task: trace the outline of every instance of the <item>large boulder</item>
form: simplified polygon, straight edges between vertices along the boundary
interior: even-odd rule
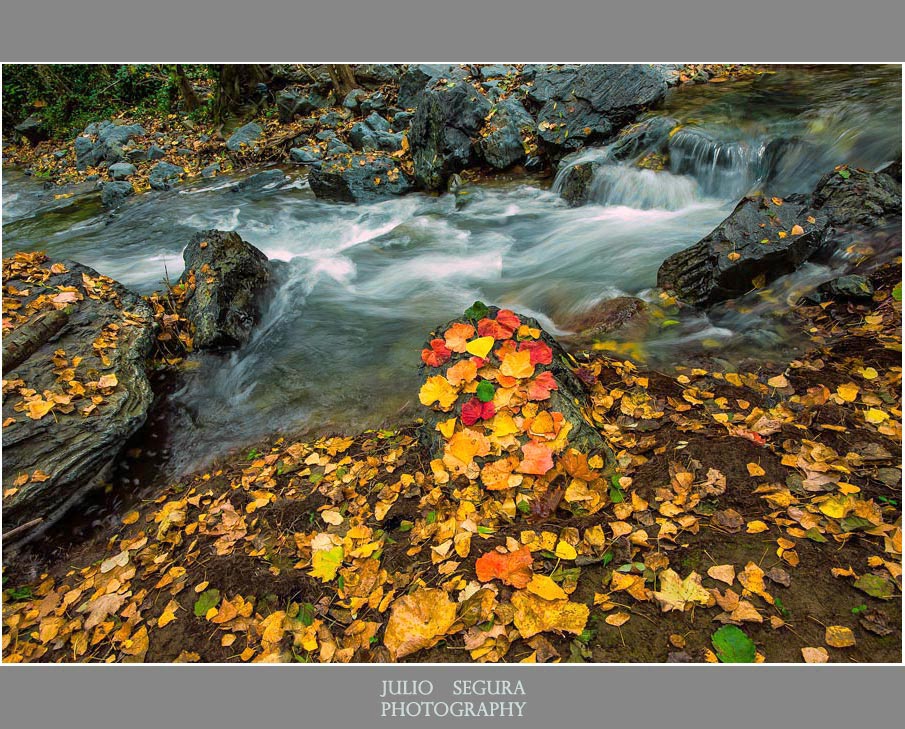
[[[379,87],[391,83],[397,82],[400,76],[400,66],[393,64],[363,64],[355,66],[354,73],[356,81],[366,87]]]
[[[393,152],[401,149],[403,136],[402,132],[392,133],[390,123],[374,111],[362,122],[356,122],[349,131],[349,139],[354,149],[361,151],[380,151]]]
[[[278,116],[280,123],[288,123],[298,116],[304,116],[310,114],[316,110],[329,107],[330,99],[316,92],[303,93],[296,89],[285,89],[277,94],[276,101]]]
[[[658,270],[658,286],[672,291],[682,300],[695,306],[705,306],[742,295],[798,268],[802,263],[818,254],[830,253],[837,242],[847,238],[839,232],[870,229],[895,223],[901,219],[901,192],[893,179],[885,174],[841,167],[821,178],[811,196],[796,194],[782,199],[756,196],[744,199],[716,229],[696,244],[667,258]]]
[[[682,301],[697,306],[706,306],[720,301],[737,297],[756,288],[763,287],[780,276],[790,273],[816,253],[825,242],[824,235],[829,223],[826,215],[811,208],[806,197],[797,196],[777,205],[770,199],[762,197],[745,198],[718,227],[698,243],[667,258],[658,271],[657,286],[674,292]]]
[[[592,143],[608,141],[624,126],[634,120],[640,112],[661,100],[667,91],[667,85],[662,74],[654,67],[644,64],[604,65],[593,64],[574,68],[545,70],[537,75],[531,97],[543,104],[537,116],[539,137],[555,150],[572,150]]]
[[[111,164],[124,160],[127,154],[124,149],[134,137],[145,137],[146,132],[139,124],[119,125],[109,121],[103,121],[89,124],[75,142],[76,161],[77,169],[84,170],[91,166],[95,166],[104,161]]]
[[[144,422],[153,396],[144,365],[152,347],[154,323],[151,309],[142,298],[88,267],[70,261],[52,262],[43,255],[19,253],[3,262],[4,323],[3,328],[4,397],[3,402],[3,523],[5,532],[39,519],[36,528],[25,529],[15,537],[35,538],[104,480],[104,472],[127,440]]]
[[[106,207],[115,207],[122,203],[126,197],[132,196],[135,192],[132,183],[126,180],[114,180],[116,181],[105,182],[101,184],[101,198],[102,204]]]
[[[491,104],[483,94],[467,83],[438,81],[430,85],[422,92],[417,110],[412,120],[409,138],[413,161],[416,185],[428,190],[439,190],[444,188],[450,175],[467,167],[476,160],[474,139],[480,131],[491,108]]]
[[[576,207],[586,204],[590,199],[591,188],[595,175],[601,164],[601,161],[589,160],[572,163],[565,160],[560,164],[566,166],[558,176],[556,181],[558,193],[570,207]]]
[[[586,487],[612,465],[612,455],[598,432],[583,413],[591,411],[587,391],[567,364],[569,358],[555,340],[544,332],[537,321],[505,309],[487,308],[478,302],[461,317],[432,332],[422,353],[423,378],[418,400],[424,405],[421,440],[430,451],[435,475],[448,472],[451,482],[465,477],[487,490],[519,489],[522,494],[532,489],[539,498],[559,485],[568,486],[574,478],[584,478]],[[583,476],[575,472],[580,463],[587,467],[587,457],[600,457],[591,461],[595,474]]]
[[[412,183],[409,177],[398,165],[396,160],[389,156],[352,155],[324,161],[320,167],[311,167],[308,178],[311,189],[318,198],[341,202],[367,202],[404,194],[412,190]]]
[[[184,315],[194,328],[193,344],[196,349],[223,349],[236,348],[247,342],[255,325],[260,319],[263,294],[271,280],[271,269],[266,256],[258,249],[242,240],[238,233],[207,230],[194,235],[183,253],[185,268],[180,280],[187,290]]]
[[[507,99],[494,106],[494,111],[480,140],[479,146],[482,157],[489,165],[497,169],[504,169],[524,162],[527,156],[524,144],[525,137],[535,131],[534,120],[521,103],[516,99]]]
[[[430,84],[439,79],[444,79],[462,81],[465,77],[465,72],[456,65],[448,64],[414,64],[407,67],[400,80],[397,105],[404,109],[411,109],[417,106],[421,92]]]

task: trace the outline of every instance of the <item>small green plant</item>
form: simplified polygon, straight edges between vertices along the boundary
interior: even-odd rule
[[[863,603],[855,607],[851,608],[851,613],[854,615],[859,615],[867,610],[867,605]]]

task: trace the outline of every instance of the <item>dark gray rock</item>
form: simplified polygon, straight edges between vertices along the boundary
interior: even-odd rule
[[[373,111],[364,121],[369,127],[375,131],[382,131],[387,132],[391,130],[391,125],[387,120],[377,113]]]
[[[463,81],[466,75],[464,71],[455,65],[447,64],[418,64],[408,66],[400,81],[398,96],[398,105],[404,109],[411,109],[417,107],[420,94],[428,85],[441,78]]]
[[[390,127],[388,122],[375,113],[368,117],[365,121],[356,123],[349,132],[349,139],[354,149],[361,151],[370,151],[379,150],[391,152],[401,149],[403,133],[394,133],[389,131]]]
[[[515,99],[507,99],[494,106],[494,112],[488,123],[489,133],[482,137],[479,144],[482,157],[488,164],[497,169],[505,169],[515,164],[525,162],[526,156],[523,141],[524,136],[535,131],[534,120],[520,102]]]
[[[188,289],[184,314],[194,327],[194,346],[198,349],[226,349],[238,347],[248,341],[254,326],[260,319],[262,297],[271,279],[271,268],[265,255],[258,249],[242,240],[238,233],[207,230],[194,235],[183,253],[185,268],[180,280]],[[194,288],[190,285],[194,277]]]
[[[122,203],[126,197],[133,195],[135,191],[131,182],[124,180],[116,180],[118,181],[105,182],[101,184],[101,198],[102,204],[106,207],[114,207]]]
[[[399,78],[400,74],[400,66],[392,64],[362,64],[356,66],[354,70],[354,74],[357,81],[365,86],[372,87],[378,87],[387,84],[396,82]]]
[[[862,227],[867,228],[876,228],[892,222],[901,217],[901,188],[889,175],[852,168],[843,168],[826,174],[820,179],[813,193],[813,202],[814,206],[827,212],[831,224],[840,228]]]
[[[315,134],[315,139],[322,141],[327,141],[333,139],[337,137],[336,133],[332,130],[324,130]]]
[[[589,201],[591,187],[595,174],[601,163],[597,161],[589,161],[573,164],[565,158],[561,164],[567,167],[560,180],[559,193],[570,207],[577,207],[585,204]]]
[[[253,121],[235,130],[225,143],[228,150],[235,152],[248,148],[253,148],[257,140],[259,140],[263,133],[262,127]]]
[[[831,299],[849,301],[871,301],[875,291],[872,282],[864,276],[853,274],[838,277],[819,286],[817,290],[823,300]]]
[[[362,89],[353,89],[344,97],[342,104],[344,107],[354,111],[358,109],[361,102],[361,97],[365,96],[365,91]]]
[[[890,177],[901,187],[902,181],[902,166],[901,153],[898,159],[885,165],[878,171],[880,174],[884,174]]]
[[[480,74],[482,78],[487,79],[504,77],[511,74],[515,75],[516,71],[515,66],[494,64],[480,66]]]
[[[335,156],[352,153],[353,149],[337,138],[334,138],[330,140],[329,139],[326,150],[326,155],[331,156]]]
[[[695,306],[704,306],[739,296],[758,287],[755,282],[762,276],[759,286],[764,286],[779,277],[793,271],[802,263],[816,254],[825,244],[824,234],[829,224],[828,216],[811,208],[805,195],[787,199],[782,206],[775,206],[767,198],[745,198],[716,229],[696,244],[667,258],[658,271],[658,286],[676,293],[680,299]],[[794,235],[790,232],[797,225],[801,226],[804,234]],[[787,237],[779,238],[779,232],[784,232]],[[814,223],[808,222],[808,217],[814,218]]]
[[[181,167],[167,162],[158,162],[152,169],[149,176],[149,184],[152,189],[164,191],[170,189],[181,182],[181,176],[185,174],[185,170]]]
[[[391,125],[394,131],[404,131],[409,129],[414,113],[406,111],[402,111],[395,114],[392,119]]]
[[[655,116],[632,125],[624,129],[618,138],[613,144],[610,153],[612,158],[619,161],[624,161],[636,159],[651,153],[666,154],[668,150],[669,133],[679,125],[678,120],[670,117]]]
[[[111,165],[108,170],[113,180],[124,180],[137,173],[137,168],[133,164],[125,162],[118,162]]]
[[[53,153],[54,158],[60,160],[66,158],[69,154],[68,150],[64,149],[56,150]]]
[[[8,382],[19,381],[32,392],[50,391],[73,398],[68,405],[59,404],[38,420],[17,409],[25,404],[21,390],[13,386],[3,398],[3,418],[16,418],[3,432],[3,523],[5,532],[34,519],[44,519],[40,526],[23,534],[24,542],[41,535],[92,489],[103,485],[105,471],[130,436],[144,423],[153,396],[144,365],[152,347],[154,327],[153,312],[143,299],[117,283],[78,263],[66,261],[67,273],[49,275],[39,287],[14,277],[2,282],[29,294],[18,297],[23,311],[34,298],[61,287],[72,287],[80,298],[61,309],[64,321],[44,337],[31,336],[32,354],[3,375]],[[68,382],[61,380],[53,352],[63,350],[73,372]],[[36,315],[4,335],[4,349],[11,335],[40,331]],[[13,487],[13,482],[23,474],[33,475],[39,470],[50,477],[45,480],[35,480]],[[96,349],[93,342],[115,336],[115,347]],[[73,389],[72,381],[84,388],[84,395]],[[89,289],[82,275],[97,283]],[[101,403],[92,403],[91,396],[103,397]],[[42,265],[49,272],[51,260]],[[77,358],[82,359],[76,366],[70,365]],[[107,386],[99,386],[102,376]]]
[[[387,109],[387,100],[384,94],[378,91],[373,93],[363,100],[360,105],[360,109],[362,113],[367,114],[373,111],[383,111]]]
[[[101,145],[97,145],[94,140],[86,136],[80,136],[75,139],[74,146],[76,157],[76,165],[78,170],[82,171],[97,165],[104,159],[105,151]]]
[[[337,111],[330,111],[322,115],[318,118],[318,122],[323,126],[330,127],[336,127],[343,123],[347,119],[352,115],[346,110],[346,114],[343,114]]]
[[[412,189],[412,182],[403,170],[398,166],[393,158],[387,156],[370,159],[360,156],[328,160],[319,168],[312,168],[308,177],[312,191],[319,198],[342,202],[366,202],[407,193]]]
[[[543,105],[537,117],[539,135],[551,148],[563,150],[576,149],[591,143],[608,141],[624,126],[634,120],[641,111],[657,103],[666,93],[667,85],[662,76],[656,69],[647,64],[595,65],[545,71],[537,76],[531,97]]]
[[[562,341],[571,348],[587,349],[597,341],[616,338],[621,340],[640,341],[646,337],[650,321],[650,313],[647,303],[635,297],[622,296],[600,302],[588,310],[563,322],[562,326],[575,333]]]
[[[162,148],[155,144],[152,144],[147,151],[147,160],[152,161],[162,159],[165,157],[165,152]]]
[[[491,104],[486,97],[469,84],[461,82],[448,83],[440,81],[432,84],[422,92],[419,105],[412,120],[409,139],[413,159],[415,180],[419,187],[429,190],[442,190],[451,174],[467,167],[477,159],[472,139],[477,137],[491,108]]]
[[[30,144],[34,145],[48,138],[48,133],[40,116],[36,115],[31,115],[22,122],[14,127],[14,130],[23,137],[28,140]]]
[[[231,191],[238,192],[260,191],[268,188],[272,189],[284,183],[286,179],[286,175],[282,170],[276,169],[272,169],[259,172],[246,177],[234,184],[230,187]]]
[[[214,178],[221,171],[221,167],[219,163],[212,163],[201,170],[201,176],[204,178]]]
[[[291,161],[297,164],[310,165],[320,164],[323,159],[323,154],[318,147],[291,148],[289,156]]]

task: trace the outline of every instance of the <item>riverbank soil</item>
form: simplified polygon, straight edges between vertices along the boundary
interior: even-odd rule
[[[28,549],[4,567],[3,646],[4,661],[161,662],[379,661],[632,662],[900,662],[901,657],[901,258],[872,273],[876,294],[864,305],[838,302],[797,308],[791,313],[813,345],[799,357],[726,372],[704,362],[666,374],[593,353],[577,354],[570,365],[589,389],[592,419],[617,458],[602,489],[592,459],[571,461],[564,491],[521,501],[516,488],[489,490],[463,476],[451,478],[419,444],[417,425],[302,441],[283,436],[222,460],[206,472],[169,483],[93,538],[40,565],[40,575],[30,575]]]

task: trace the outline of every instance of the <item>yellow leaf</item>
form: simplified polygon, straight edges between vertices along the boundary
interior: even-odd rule
[[[769,528],[763,521],[757,520],[753,520],[748,522],[746,532],[750,534],[755,534],[763,532],[768,530]]]
[[[179,604],[174,600],[170,600],[157,622],[157,627],[160,628],[164,627],[168,624],[176,620],[175,612],[179,608]]]
[[[531,362],[531,353],[529,350],[511,351],[504,356],[500,369],[501,373],[506,376],[521,379],[530,378],[534,373],[534,366]]]
[[[588,606],[566,600],[545,600],[525,590],[519,590],[511,598],[512,605],[515,610],[513,621],[523,638],[529,638],[541,632],[550,631],[567,632],[579,635],[585,628],[589,614]]]
[[[733,251],[728,254],[727,255],[728,260],[733,262],[740,259],[742,255],[737,252]]]
[[[485,358],[492,348],[496,340],[491,336],[486,336],[474,339],[467,343],[465,348],[468,353],[478,357]]]
[[[763,468],[757,464],[752,462],[747,464],[747,468],[748,472],[751,477],[757,477],[764,476],[765,472]]]
[[[35,420],[38,420],[44,417],[54,406],[55,402],[51,400],[47,401],[41,399],[29,401],[27,408],[27,413],[29,417]]]
[[[544,575],[534,574],[526,587],[528,591],[546,600],[552,600],[567,599],[568,597],[564,590],[549,577]]]
[[[140,513],[134,510],[129,512],[123,517],[122,522],[123,524],[128,525],[137,522],[140,517]]]
[[[456,606],[442,589],[424,588],[394,600],[384,636],[384,643],[394,660],[401,658],[433,645],[445,634],[455,621]]]
[[[97,385],[101,389],[114,387],[119,383],[115,374],[108,374],[110,375],[105,375],[99,378]]]
[[[875,368],[871,367],[867,367],[860,370],[860,373],[863,378],[867,380],[872,380],[878,378],[879,374]]]
[[[734,565],[728,564],[714,566],[708,569],[707,574],[712,578],[723,582],[729,585],[732,585],[735,579],[735,569]]]
[[[843,626],[827,626],[825,632],[825,642],[830,646],[836,648],[842,648],[854,646],[856,642],[853,633],[850,628]]]
[[[875,424],[880,424],[889,419],[888,414],[878,409],[870,408],[865,413],[865,420],[870,423]]]
[[[791,229],[791,234],[797,236],[803,235],[805,231],[800,225],[796,224]]]
[[[684,611],[694,604],[705,605],[712,599],[710,594],[701,584],[701,576],[694,572],[690,573],[684,580],[672,569],[666,569],[660,575],[660,591],[653,592],[653,596],[660,603],[663,613],[673,610]]]
[[[859,386],[853,383],[845,383],[847,384],[842,384],[837,387],[837,393],[841,399],[847,402],[854,402],[856,399],[860,390]]]
[[[334,579],[341,564],[345,553],[341,545],[328,550],[323,550],[315,551],[312,557],[312,565],[313,569],[308,572],[310,576],[319,578],[323,582],[327,582]]]
[[[613,626],[618,627],[626,623],[630,618],[630,613],[618,612],[607,616],[605,619],[606,623]]]
[[[426,406],[431,406],[434,402],[438,402],[442,410],[448,410],[455,402],[458,396],[457,390],[451,386],[445,377],[441,375],[436,375],[428,378],[419,391],[419,399],[422,404]]]
[[[562,559],[569,560],[574,560],[577,556],[577,551],[573,546],[563,541],[559,541],[556,547],[555,552],[556,556]]]
[[[458,418],[454,417],[437,424],[436,428],[445,438],[449,439],[453,434],[457,420]]]

